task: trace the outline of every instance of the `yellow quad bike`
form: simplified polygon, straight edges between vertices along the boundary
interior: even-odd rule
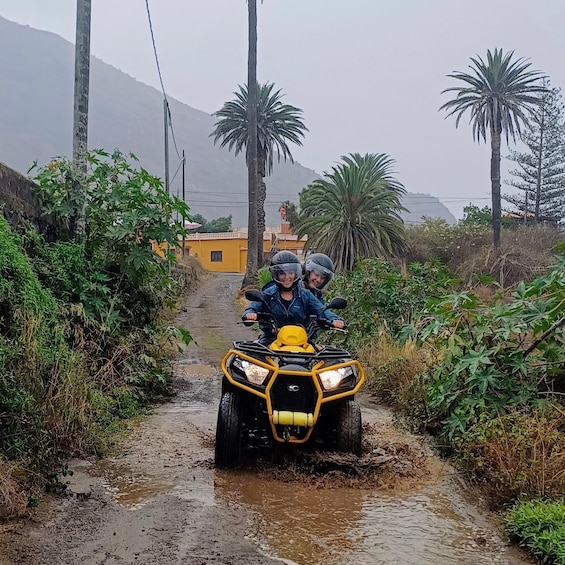
[[[366,379],[359,361],[353,359],[348,351],[334,346],[313,346],[312,339],[322,329],[333,329],[325,318],[313,317],[307,327],[291,325],[278,328],[276,340],[268,347],[256,341],[236,341],[222,360],[222,391],[217,420],[215,450],[215,463],[218,468],[236,466],[240,461],[244,448],[254,443],[279,444],[304,444],[317,438],[343,452],[359,454],[361,450],[362,434],[361,410],[354,397]],[[337,309],[346,308],[347,302],[342,298],[334,298],[325,308]],[[246,291],[247,300],[265,302],[260,291]],[[273,316],[264,314],[271,323],[275,324]]]

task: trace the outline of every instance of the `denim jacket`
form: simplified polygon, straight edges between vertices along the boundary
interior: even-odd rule
[[[268,284],[263,287],[262,291],[263,295],[273,314],[276,319],[279,328],[285,325],[297,324],[306,327],[308,323],[310,315],[318,315],[330,321],[338,319],[342,319],[330,310],[326,310],[322,313],[325,305],[317,299],[314,294],[300,285],[293,289],[293,297],[289,307],[286,307],[281,300],[279,289],[275,284]],[[259,323],[263,334],[259,340],[264,343],[269,343],[276,338],[269,323]],[[243,319],[249,313],[255,313],[268,312],[268,309],[260,302],[253,301],[243,313]]]
[[[323,292],[321,290],[304,287],[305,289],[310,291],[324,306],[326,302],[323,296]]]
[[[309,290],[325,307],[326,302],[324,298],[322,290],[309,288],[303,283],[304,284],[302,285],[305,290]],[[270,281],[264,285],[261,290],[261,292],[263,292],[268,288],[272,288],[270,287],[276,286],[274,281]]]

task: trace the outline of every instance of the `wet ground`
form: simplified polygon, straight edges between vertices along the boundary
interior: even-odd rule
[[[0,526],[0,565],[151,564],[245,564],[296,563],[301,565],[330,564],[530,564],[520,551],[508,544],[498,527],[496,517],[487,512],[478,492],[469,488],[449,465],[437,457],[424,439],[395,427],[392,413],[363,394],[359,395],[364,423],[363,455],[359,457],[296,449],[274,460],[259,453],[237,471],[214,470],[213,455],[216,413],[220,392],[219,361],[233,340],[254,337],[253,331],[235,323],[238,319],[234,298],[241,280],[238,275],[213,275],[189,296],[185,310],[176,321],[191,331],[198,344],[191,344],[176,361],[175,369],[177,394],[171,402],[158,407],[154,414],[136,424],[114,458],[97,461],[70,461],[74,474],[67,478],[69,496],[42,506],[32,522]]]

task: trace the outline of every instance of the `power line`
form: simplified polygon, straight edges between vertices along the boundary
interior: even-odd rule
[[[463,202],[471,200],[478,200],[491,201],[491,196],[483,197],[470,196],[454,197],[439,197],[430,195],[428,198],[424,197],[413,197],[409,196],[404,198],[404,204],[431,204],[436,201],[443,203],[448,202],[452,203]],[[238,195],[243,195],[243,193],[239,194],[233,191],[211,191],[207,190],[199,192],[197,187],[195,187],[195,194],[204,196],[211,195],[229,196]],[[297,197],[297,193],[287,193],[277,192],[277,197],[281,198],[293,198]]]
[[[182,161],[182,158],[180,154],[178,149],[174,132],[171,113],[167,95],[166,94],[162,77],[154,36],[152,23],[149,5],[149,0],[146,0],[146,8],[152,43],[159,79],[163,95],[165,100],[169,121],[169,125],[176,153],[178,158]]]
[[[181,160],[173,176],[169,182],[169,185],[172,185],[173,182],[181,168],[184,160],[182,157]]]

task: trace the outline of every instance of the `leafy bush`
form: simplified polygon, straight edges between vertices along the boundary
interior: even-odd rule
[[[494,305],[483,306],[472,292],[451,293],[435,304],[430,316],[424,316],[419,324],[418,339],[436,348],[441,363],[426,376],[430,411],[438,421],[443,423],[445,432],[449,439],[476,423],[483,413],[494,417],[515,407],[531,405],[541,396],[550,397],[563,386],[563,360],[565,353],[562,328],[565,323],[565,257],[559,257],[548,274],[527,284],[519,283],[510,303],[502,295]]]
[[[38,259],[38,274],[49,286],[61,281],[61,297],[81,301],[88,316],[107,326],[110,331],[117,331],[121,327],[141,327],[155,321],[155,317],[167,300],[173,300],[179,289],[168,275],[167,265],[153,249],[152,242],[166,242],[172,247],[178,243],[178,238],[186,233],[180,222],[173,219],[175,215],[189,220],[187,204],[165,192],[161,180],[142,170],[135,170],[124,154],[117,150],[110,154],[100,150],[89,154],[89,172],[87,177],[86,232],[83,245],[79,246],[69,241],[71,219],[76,205],[73,190],[75,179],[71,162],[64,159],[56,160],[38,172],[35,179],[38,184],[37,193],[46,212],[58,216],[66,228],[59,235],[58,242],[49,249],[42,241],[31,251]],[[64,261],[57,261],[65,251],[69,252]],[[170,254],[165,258],[169,262],[174,261],[174,256]]]
[[[4,219],[0,218],[0,422],[0,456],[45,475],[63,457],[100,451],[105,441],[106,431],[120,419],[138,413],[147,399],[169,393],[170,371],[167,351],[181,339],[188,343],[190,334],[163,323],[161,316],[163,308],[174,303],[180,287],[168,274],[169,255],[164,262],[152,249],[152,240],[176,242],[183,230],[175,215],[186,216],[187,206],[165,193],[160,181],[143,170],[135,170],[121,153],[117,151],[111,155],[103,152],[92,153],[87,183],[86,230],[83,242],[70,240],[69,225],[76,203],[72,188],[74,180],[71,164],[65,160],[55,161],[37,173],[38,193],[44,205],[44,211],[58,217],[62,228],[55,243],[48,243],[32,229],[21,237],[13,233]]]
[[[356,350],[366,342],[373,339],[384,326],[393,336],[401,332],[407,324],[415,321],[416,315],[420,313],[431,298],[441,296],[453,282],[447,270],[438,263],[423,264],[411,263],[404,274],[399,268],[390,263],[376,259],[365,259],[357,263],[353,271],[336,274],[330,288],[330,294],[344,296],[348,301],[348,308],[346,312],[349,333],[347,341],[348,346]]]
[[[509,534],[519,540],[520,545],[527,548],[541,563],[560,565],[565,565],[565,501],[550,501],[541,500],[535,501],[518,502],[508,513],[506,517],[506,528]]]

